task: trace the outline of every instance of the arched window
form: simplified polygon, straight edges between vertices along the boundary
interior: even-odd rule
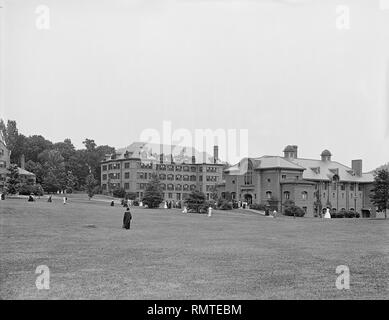
[[[271,191],[267,191],[266,193],[266,197],[267,199],[271,199],[272,197],[272,192]]]
[[[284,199],[289,200],[290,198],[290,192],[289,191],[285,191],[284,194]]]
[[[248,160],[248,164],[247,171],[244,176],[244,184],[247,185],[251,185],[252,183],[253,168],[252,163],[250,160]]]
[[[179,191],[180,190],[182,190],[182,186],[179,184],[178,183],[175,187],[175,189]]]
[[[308,192],[304,191],[302,193],[302,200],[307,200],[308,196]]]

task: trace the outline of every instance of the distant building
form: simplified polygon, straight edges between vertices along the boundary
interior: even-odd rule
[[[218,158],[218,147],[214,146],[214,153],[212,157],[205,153],[200,153],[193,148],[165,145],[158,145],[149,143],[135,142],[128,147],[118,150],[115,154],[107,155],[104,161],[101,162],[101,186],[104,193],[110,193],[116,188],[123,188],[128,192],[136,192],[138,199],[142,199],[147,184],[155,173],[159,178],[164,195],[164,200],[177,201],[185,200],[191,191],[196,190],[204,192],[209,200],[217,182],[221,182],[223,165]]]
[[[11,152],[7,148],[4,141],[0,135],[0,191],[3,191],[5,186],[8,170],[9,165],[10,167],[10,156]],[[20,161],[20,167],[18,167],[19,177],[22,183],[32,184],[36,184],[36,175],[24,169],[25,164],[24,155],[22,155]]]
[[[8,172],[7,168],[9,167],[10,163],[10,153],[5,144],[3,138],[2,140],[0,136],[0,190],[1,192],[4,188],[6,180],[7,172]]]
[[[375,208],[370,201],[369,195],[371,191],[374,178],[373,173],[362,173],[362,160],[352,160],[350,167],[332,160],[332,153],[327,150],[322,151],[320,159],[306,159],[298,157],[298,146],[292,145],[284,149],[284,156],[264,156],[257,158],[244,158],[237,164],[224,170],[224,180],[218,184],[218,193],[223,199],[228,191],[234,200],[269,205],[282,212],[286,201],[291,200],[305,211],[307,216],[318,216],[321,211],[328,207],[333,211],[354,210],[360,213],[365,217],[375,215]]]

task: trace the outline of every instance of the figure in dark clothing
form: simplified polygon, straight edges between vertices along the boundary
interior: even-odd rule
[[[31,196],[33,195],[29,195],[28,202],[33,202],[34,200],[35,199]]]
[[[130,229],[130,227],[132,216],[129,208],[128,207],[124,214],[123,221],[123,228],[128,229],[126,230]]]
[[[114,206],[114,201],[112,199],[110,206]]]
[[[50,195],[48,199],[48,202],[52,202],[52,196]]]

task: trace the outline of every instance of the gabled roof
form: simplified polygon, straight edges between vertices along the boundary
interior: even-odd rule
[[[274,168],[287,169],[303,171],[305,168],[288,160],[288,159],[278,156],[264,156],[257,158],[244,158],[238,163],[226,169],[225,172],[231,174],[237,175],[241,175],[246,173],[249,167],[250,163],[252,164],[252,169],[255,170],[273,169]]]
[[[350,182],[370,182],[374,181],[374,176],[370,173],[363,173],[362,176],[357,176],[350,167],[344,165],[338,162],[334,161],[324,161],[313,159],[309,159],[298,158],[294,159],[288,159],[292,162],[307,169],[303,173],[303,179],[312,180],[323,180],[328,181],[332,180],[333,177],[336,173],[339,177],[339,181]]]

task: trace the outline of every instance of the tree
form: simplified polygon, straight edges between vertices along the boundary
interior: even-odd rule
[[[71,171],[68,171],[66,175],[66,192],[71,193],[72,193],[75,187],[76,187],[77,181],[76,177],[75,177]]]
[[[25,146],[25,137],[19,134],[17,127],[16,121],[12,120],[7,120],[7,126],[1,118],[0,123],[0,130],[4,139],[4,141],[8,149],[11,153],[10,157],[11,163],[18,163],[24,146]]]
[[[143,199],[142,200],[144,204],[148,206],[148,208],[156,208],[160,205],[164,198],[163,196],[163,192],[161,188],[159,179],[158,179],[157,175],[153,175],[152,180],[147,184]]]
[[[389,207],[389,171],[385,169],[382,169],[375,171],[375,174],[372,192],[370,196],[373,203],[377,206],[379,211],[384,211],[386,220],[387,216],[387,210]]]
[[[11,164],[8,169],[6,185],[7,193],[11,194],[15,194],[19,191],[20,185],[20,181],[18,169],[17,165],[13,164]]]
[[[90,200],[95,194],[97,182],[92,173],[90,173],[86,178],[85,182],[85,186],[89,199]]]
[[[36,183],[42,184],[46,173],[45,170],[41,164],[42,163],[31,161],[33,160],[29,160],[25,165],[26,170],[35,174],[36,178]]]
[[[43,179],[43,187],[46,191],[51,192],[55,192],[59,190],[65,190],[67,181],[66,177],[65,166],[64,160],[59,151],[55,150],[46,150],[39,154],[38,159],[42,165],[44,169],[45,173]]]
[[[206,211],[207,207],[206,202],[206,197],[204,193],[200,191],[196,190],[195,190],[190,193],[188,198],[185,202],[189,210],[193,210],[198,213],[201,212]]]

